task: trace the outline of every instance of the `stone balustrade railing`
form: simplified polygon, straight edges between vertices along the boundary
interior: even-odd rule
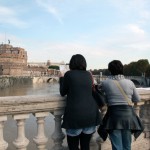
[[[65,136],[61,128],[61,118],[63,114],[65,103],[64,98],[59,95],[55,94],[56,95],[50,94],[52,95],[36,96],[22,96],[4,97],[0,97],[0,150],[6,150],[8,146],[9,143],[4,139],[3,134],[4,123],[7,121],[7,117],[12,114],[13,119],[16,120],[17,124],[16,123],[17,129],[17,135],[16,140],[12,141],[17,150],[26,150],[29,143],[29,140],[26,138],[25,133],[25,122],[31,113],[37,118],[37,135],[33,140],[37,146],[37,150],[46,150],[46,144],[48,140],[49,139],[45,136],[44,129],[45,117],[47,117],[51,112],[54,116],[55,124],[55,129],[52,135],[52,138],[54,142],[54,146],[53,149],[58,150],[64,149],[62,147],[62,143]],[[9,133],[12,134],[14,133]]]
[[[136,106],[135,105],[135,110],[137,110],[136,112],[138,113],[144,124],[145,130],[144,128],[145,133],[145,137],[146,137],[150,138],[150,90],[146,90],[140,89],[142,90],[138,90],[141,98],[141,102]],[[150,141],[149,144],[150,146]]]
[[[35,143],[38,150],[46,150],[46,145],[49,139],[46,137],[45,132],[45,119],[50,113],[54,115],[55,127],[55,128],[51,137],[53,141],[53,149],[56,150],[62,150],[64,149],[62,144],[65,137],[64,133],[62,131],[61,126],[61,122],[64,109],[65,105],[65,98],[60,96],[59,94],[52,94],[48,95],[40,96],[35,95],[29,96],[22,96],[4,97],[0,97],[0,150],[6,150],[9,144],[6,139],[5,141],[4,135],[5,129],[4,131],[5,123],[7,120],[8,116],[12,116],[13,120],[16,120],[17,132],[16,138],[12,142],[16,149],[19,150],[26,150],[30,141],[27,139],[25,131],[25,125],[26,119],[28,119],[30,114],[33,114],[37,120],[37,131],[36,135],[33,139],[34,143]],[[150,91],[140,90],[139,91],[139,92],[141,96],[142,102],[135,106],[135,111],[136,109],[137,114],[139,114],[143,121],[145,126],[145,138],[149,138],[150,128],[150,117],[149,119],[150,113],[149,109],[150,107]],[[98,144],[100,149],[101,144]]]

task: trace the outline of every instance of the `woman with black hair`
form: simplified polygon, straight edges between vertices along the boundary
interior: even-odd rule
[[[98,107],[92,95],[92,78],[90,72],[86,71],[87,64],[85,59],[82,55],[78,54],[74,55],[73,55],[70,61],[69,65],[70,71],[68,71],[64,74],[64,78],[61,74],[60,81],[60,94],[63,96],[67,95],[65,112],[64,113],[62,127],[66,129],[67,139],[69,150],[79,150],[79,142],[80,144],[80,150],[89,150],[89,144],[93,133],[95,132],[96,126],[100,124],[100,113],[98,109]]]
[[[102,82],[101,87],[102,89],[105,93],[108,107],[106,115],[104,117],[103,122],[103,126],[107,131],[109,134],[110,139],[112,146],[112,150],[131,150],[131,145],[132,139],[131,134],[134,133],[134,137],[136,138],[140,135],[143,130],[143,127],[139,119],[136,115],[131,105],[131,103],[136,103],[140,101],[140,98],[138,93],[134,84],[131,80],[125,79],[124,75],[123,74],[123,64],[118,60],[112,60],[108,65],[108,69],[111,73],[111,76],[106,80]]]

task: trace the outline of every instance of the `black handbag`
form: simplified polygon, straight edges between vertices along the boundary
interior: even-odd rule
[[[101,125],[99,126],[97,131],[99,135],[103,140],[103,141],[107,141],[106,140],[108,136],[108,133],[106,129],[105,129],[103,125]]]
[[[96,102],[99,108],[100,108],[106,105],[105,98],[105,97],[102,91],[98,90],[98,86],[94,84],[94,80],[91,72],[90,71],[92,82],[92,95]]]
[[[95,85],[94,84],[92,91],[93,98],[94,98],[99,108],[100,106],[100,108],[106,105],[105,96],[102,91],[98,90],[97,86]]]

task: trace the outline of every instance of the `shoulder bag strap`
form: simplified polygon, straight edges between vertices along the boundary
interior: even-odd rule
[[[125,98],[126,102],[127,100],[128,105],[132,106],[133,105],[131,101],[129,99],[120,85],[118,81],[114,80],[114,82],[119,89],[122,94]]]

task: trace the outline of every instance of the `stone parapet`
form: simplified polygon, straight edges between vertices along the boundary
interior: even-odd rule
[[[64,98],[59,95],[53,94],[49,95],[44,95],[38,96],[34,95],[26,96],[14,96],[4,97],[0,97],[0,115],[9,115],[29,113],[33,113],[49,111],[49,112],[52,111],[52,112],[56,110],[63,109],[64,109],[65,105],[65,103]]]
[[[65,135],[61,129],[61,125],[62,117],[66,103],[65,101],[65,97],[62,97],[58,94],[50,94],[46,95],[40,95],[22,96],[18,96],[0,97],[0,139],[1,139],[0,143],[0,147],[4,150],[8,148],[11,150],[19,149],[17,150],[26,150],[30,144],[35,148],[29,150],[35,150],[37,149],[42,150],[46,150],[47,144],[51,140],[51,145],[53,150],[63,150],[65,145],[66,147],[66,142],[64,144],[62,140],[66,141]],[[135,150],[138,148],[140,150],[149,150],[150,146],[149,145],[150,138],[144,133],[149,133],[150,129],[147,127],[145,131],[135,142],[133,138],[132,149]],[[143,118],[148,121],[144,123],[144,125],[149,124],[149,116],[144,116],[149,113],[150,91],[139,91],[141,96],[142,102],[139,107],[141,112],[146,109],[146,113],[144,111],[142,116],[141,114],[142,120]],[[97,138],[94,138],[91,144],[92,147],[96,147],[94,150],[102,149],[103,150],[111,150],[110,140],[103,142],[100,140],[93,141]],[[36,128],[36,132],[35,136],[29,139],[26,135],[27,134],[26,127],[26,123],[29,118],[31,114],[37,119],[33,126],[29,126],[30,130],[34,130]],[[49,131],[52,130],[51,138],[47,137],[45,133],[45,124],[48,124],[45,119],[51,114],[53,115],[54,123],[54,128],[50,128]],[[16,131],[17,133],[10,143],[7,141],[7,137],[3,136],[7,132],[8,128],[13,128],[16,127]],[[5,124],[10,116],[12,117],[11,124],[5,129]],[[14,135],[14,131],[9,133],[9,136]],[[11,143],[13,143],[13,148],[10,148]],[[96,134],[94,134],[94,137],[99,136]],[[92,145],[97,144],[97,146]]]

